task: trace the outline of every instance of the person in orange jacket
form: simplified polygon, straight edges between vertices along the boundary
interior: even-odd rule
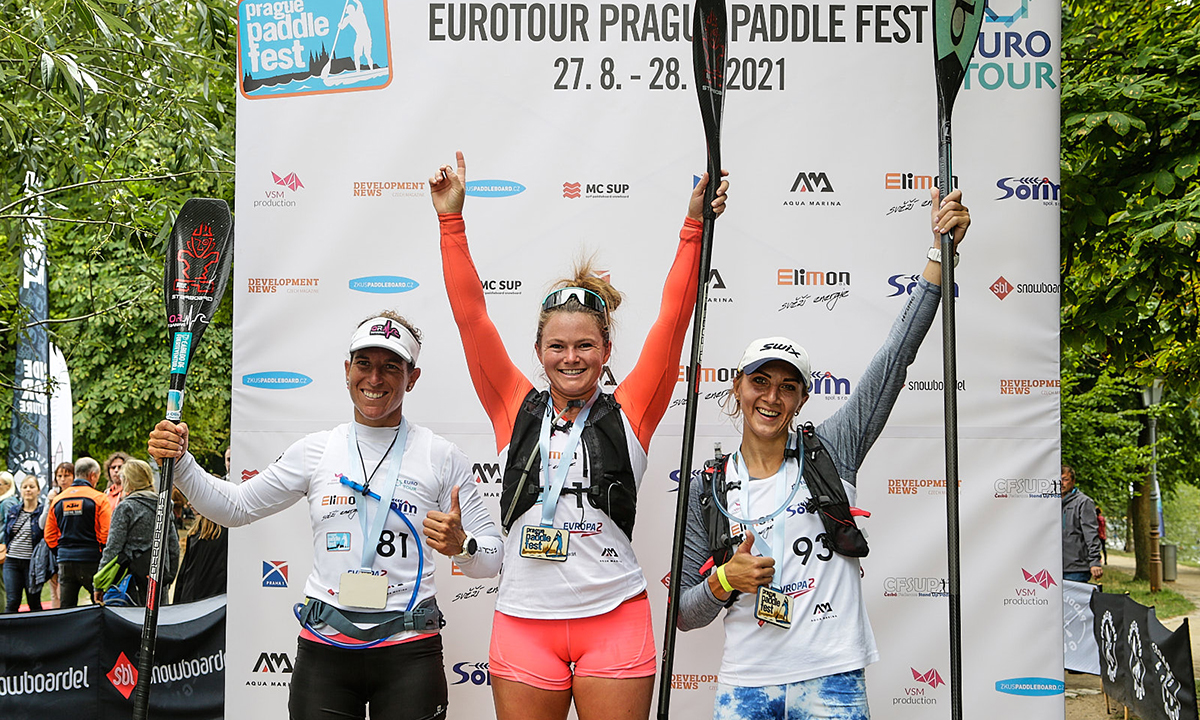
[[[69,608],[78,606],[80,588],[87,588],[89,598],[93,593],[93,577],[97,570],[104,546],[107,542],[112,510],[104,493],[94,489],[100,475],[100,464],[91,457],[82,457],[75,464],[75,480],[69,488],[54,498],[48,511],[45,530],[45,539],[50,548],[56,550],[60,582],[61,608]]]

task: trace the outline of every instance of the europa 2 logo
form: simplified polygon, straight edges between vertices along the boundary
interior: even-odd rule
[[[238,41],[239,90],[248,100],[376,89],[384,88],[391,80],[390,33],[386,1],[382,0],[280,0],[261,2],[246,0],[239,4]]]

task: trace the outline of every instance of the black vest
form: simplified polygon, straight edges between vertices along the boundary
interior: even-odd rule
[[[589,487],[584,491],[590,504],[607,515],[631,539],[636,513],[637,486],[628,452],[624,425],[619,413],[620,406],[610,394],[601,393],[592,407],[581,435],[588,467]],[[549,391],[531,390],[524,400],[515,420],[503,477],[500,508],[503,528],[507,534],[518,518],[535,505],[542,491],[539,436],[549,397]],[[564,488],[562,495],[579,494],[579,490]]]

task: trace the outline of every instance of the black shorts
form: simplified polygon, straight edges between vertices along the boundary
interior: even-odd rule
[[[441,635],[435,635],[429,638],[383,647],[360,649],[344,649],[300,638],[289,693],[289,715],[292,720],[325,720],[335,718],[367,718],[366,707],[370,706],[370,717],[394,720],[439,720],[446,717],[448,689],[444,671]]]

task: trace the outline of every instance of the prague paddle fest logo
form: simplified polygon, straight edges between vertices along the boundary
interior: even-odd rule
[[[383,88],[391,81],[390,35],[386,5],[383,0],[278,0],[273,2],[244,1],[239,6],[239,59],[240,91],[248,99],[273,98]]]

